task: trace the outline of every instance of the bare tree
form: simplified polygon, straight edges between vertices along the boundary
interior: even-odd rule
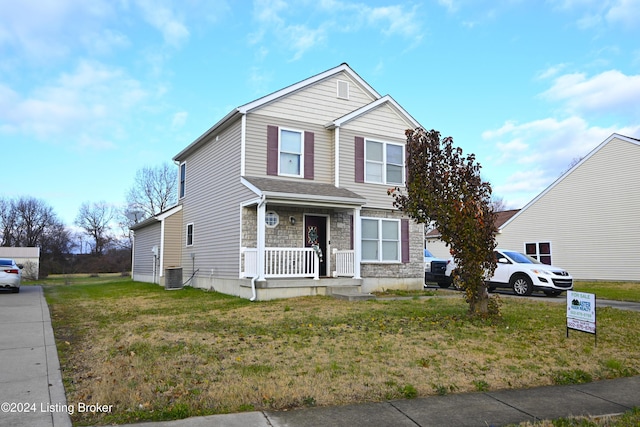
[[[111,235],[111,222],[115,217],[116,213],[113,207],[109,205],[104,201],[93,203],[86,202],[81,205],[78,215],[75,220],[75,224],[84,230],[85,234],[94,240],[93,254],[97,255],[102,254],[108,245],[114,239]]]
[[[492,195],[490,204],[494,212],[501,212],[506,210],[506,203],[505,203],[503,198],[501,197],[493,196]]]
[[[41,241],[47,229],[52,227],[57,221],[52,208],[43,201],[30,197],[24,197],[15,201],[14,208],[18,217],[18,233],[17,238],[22,246],[30,247],[37,246]]]
[[[10,247],[12,246],[16,246],[17,222],[17,214],[13,207],[13,202],[9,199],[0,199],[0,246]]]
[[[127,194],[127,203],[125,215],[133,223],[148,218],[173,206],[177,201],[177,190],[176,171],[174,167],[165,162],[161,165],[154,167],[145,166],[137,171],[133,185],[129,190]]]

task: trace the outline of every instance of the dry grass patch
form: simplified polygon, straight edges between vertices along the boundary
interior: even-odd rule
[[[168,292],[157,286],[127,281],[110,285],[50,286],[47,290],[69,404],[95,402],[114,405],[113,414],[74,414],[75,424],[103,424],[180,418],[196,415],[266,409],[280,410],[304,406],[343,404],[469,391],[539,386],[561,381],[580,381],[635,374],[640,371],[640,314],[607,309],[598,309],[598,347],[594,346],[593,336],[575,332],[566,340],[564,305],[509,299],[503,302],[504,319],[493,324],[474,323],[466,317],[467,306],[459,297],[360,302],[356,303],[320,297],[252,303],[248,301],[194,289]]]

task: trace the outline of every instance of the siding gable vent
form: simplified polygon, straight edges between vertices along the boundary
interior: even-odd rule
[[[345,99],[348,100],[349,98],[349,81],[337,80],[337,98],[341,99]]]

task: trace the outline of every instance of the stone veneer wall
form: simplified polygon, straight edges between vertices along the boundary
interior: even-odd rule
[[[410,257],[410,263],[385,263],[363,262],[361,265],[361,276],[364,278],[423,278],[424,274],[423,259],[423,225],[409,219]],[[361,212],[361,217],[398,219],[407,218],[402,213],[395,211],[375,210],[363,209]]]
[[[351,222],[352,210],[336,210],[324,209],[310,210],[302,208],[274,206],[267,206],[267,211],[274,210],[279,216],[279,224],[273,228],[266,228],[266,247],[303,247],[303,214],[329,215],[330,228],[329,232],[330,248],[342,250],[351,249]],[[366,278],[413,278],[423,280],[424,273],[423,266],[423,225],[410,220],[410,263],[361,263],[361,277]],[[243,208],[242,246],[252,248],[256,248],[256,226],[257,216],[255,207]],[[401,219],[403,215],[399,211],[384,210],[362,209],[361,217]],[[324,255],[330,257],[330,270],[335,270],[335,256],[330,253]],[[295,225],[290,224],[289,217],[294,217],[296,221]],[[331,276],[332,271],[326,273]]]
[[[265,233],[266,247],[290,247],[297,248],[304,247],[304,237],[303,233],[304,215],[329,216],[329,228],[328,237],[330,244],[329,254],[324,254],[325,258],[329,257],[329,266],[331,271],[327,271],[327,275],[331,275],[335,267],[335,256],[331,253],[333,249],[346,250],[351,248],[351,220],[352,212],[348,210],[317,209],[313,210],[301,208],[267,205],[267,211],[275,211],[279,217],[279,224],[274,228],[267,227]],[[242,247],[255,248],[257,244],[256,232],[257,218],[256,206],[243,208]],[[295,224],[291,226],[290,217],[295,218]]]

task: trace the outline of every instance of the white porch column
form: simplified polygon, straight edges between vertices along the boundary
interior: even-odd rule
[[[263,196],[257,206],[257,258],[256,262],[257,268],[257,280],[261,281],[265,280],[265,241],[266,226],[265,224],[266,202],[263,194]]]
[[[354,237],[353,235],[354,243],[354,279],[361,279],[361,230],[360,207],[356,207],[358,208],[354,208],[353,229]]]

